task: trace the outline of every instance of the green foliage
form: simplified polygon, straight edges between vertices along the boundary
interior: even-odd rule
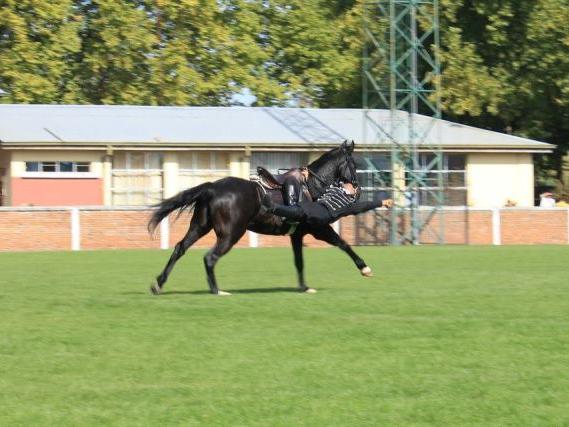
[[[569,0],[549,0],[527,1],[509,0],[497,2],[493,0],[468,0],[458,1],[444,0],[442,4],[444,15],[442,28],[444,79],[443,104],[448,115],[475,125],[500,131],[510,131],[519,135],[547,141],[559,145],[556,154],[545,162],[541,159],[542,168],[552,167],[560,177],[562,155],[569,147],[569,60],[567,54],[569,46]]]
[[[338,92],[352,77],[355,70],[359,73],[357,58],[351,49],[353,41],[349,39],[352,28],[348,28],[342,21],[342,17],[335,17],[333,13],[334,3],[318,0],[269,1],[265,12],[267,27],[268,46],[271,53],[269,61],[266,65],[269,75],[282,86],[288,98],[316,106],[329,93]],[[359,33],[360,25],[356,25]]]
[[[289,105],[335,107],[357,107],[361,105],[362,8],[365,0],[52,0],[0,0],[0,88],[10,93],[0,102],[184,105],[227,105],[235,102],[233,95],[247,88],[257,97],[256,105]],[[478,126],[540,139],[557,144],[559,149],[550,166],[560,173],[562,156],[569,144],[569,0],[441,0],[441,20],[443,80],[442,104],[447,117]]]
[[[73,6],[73,0],[44,1],[40,0],[0,0],[0,87],[10,93],[2,102],[43,103],[63,102],[66,98],[73,75],[73,57],[80,49],[80,39],[78,33],[81,20]]]
[[[134,1],[97,0],[88,2],[80,2],[80,12],[84,19],[81,30],[83,45],[76,64],[78,71],[76,83],[81,89],[84,100],[89,103],[102,104],[144,104],[150,102],[150,92],[146,86],[151,74],[149,59],[156,41],[144,12]]]
[[[29,1],[0,0],[0,86],[11,94],[2,102],[71,102],[103,104],[204,105],[228,105],[233,95],[246,87],[256,96],[258,105],[284,104],[288,102],[317,105],[349,87],[359,73],[359,40],[360,24],[355,18],[358,9],[353,2],[301,1],[225,0],[75,0]]]

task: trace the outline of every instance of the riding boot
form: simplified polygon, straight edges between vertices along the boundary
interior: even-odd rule
[[[268,209],[268,212],[272,213],[278,216],[284,217],[291,220],[300,221],[304,218],[305,215],[303,210],[299,205],[292,206],[276,205],[273,207]]]
[[[291,177],[286,179],[283,184],[283,190],[282,192],[284,204],[288,206],[292,206],[297,205],[301,200],[302,193],[302,189],[300,183],[295,179]]]

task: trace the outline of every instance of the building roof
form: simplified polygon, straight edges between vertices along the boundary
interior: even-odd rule
[[[0,140],[3,145],[114,145],[190,146],[195,145],[230,146],[297,147],[327,147],[346,139],[354,139],[360,148],[363,144],[371,148],[387,148],[393,140],[380,130],[386,129],[400,143],[409,143],[409,114],[400,112],[393,116],[386,110],[251,107],[178,107],[132,106],[0,104]],[[504,150],[521,150],[533,152],[549,152],[555,147],[550,144],[418,115],[413,117],[414,132],[424,145],[439,143],[444,149],[469,150],[475,149]]]

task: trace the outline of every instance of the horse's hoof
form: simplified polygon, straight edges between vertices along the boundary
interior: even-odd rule
[[[160,295],[161,291],[161,290],[157,283],[153,283],[150,288],[150,290],[151,294],[156,295]]]
[[[373,277],[373,273],[370,267],[366,266],[360,270],[362,276],[367,277]]]
[[[317,290],[312,288],[308,288],[303,292],[309,294],[313,294],[317,293]]]
[[[233,295],[231,293],[220,290],[219,289],[217,295],[220,296],[229,296]]]

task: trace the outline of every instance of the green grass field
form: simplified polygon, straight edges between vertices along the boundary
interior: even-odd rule
[[[178,264],[161,297],[149,296],[147,288],[166,260],[170,252],[142,251],[0,254],[0,426],[161,425],[268,426],[496,425],[527,426],[569,426],[569,247],[408,247],[357,249],[377,275],[364,280],[345,255],[335,249],[306,250],[307,283],[320,291],[316,295],[296,294],[291,251],[283,249],[235,250],[219,262],[217,272],[221,288],[234,293],[230,298],[207,295],[201,251],[190,251]]]

